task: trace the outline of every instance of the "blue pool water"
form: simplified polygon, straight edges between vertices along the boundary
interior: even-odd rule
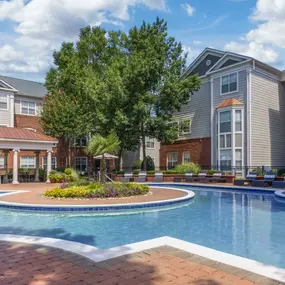
[[[0,233],[32,235],[65,239],[89,244],[101,248],[107,248],[164,236],[170,236],[215,249],[280,267],[285,268],[285,248],[284,244],[285,232],[285,204],[271,193],[245,192],[234,192],[218,190],[192,189],[196,195],[194,201],[190,204],[170,210],[123,215],[99,216],[95,214],[44,213],[18,212],[2,209],[0,213]],[[179,186],[180,188],[189,189],[189,186]]]

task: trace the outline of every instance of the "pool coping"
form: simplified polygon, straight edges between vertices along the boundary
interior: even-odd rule
[[[285,190],[278,190],[274,192],[277,197],[285,199]]]
[[[163,246],[170,246],[177,249],[225,264],[238,268],[282,282],[285,282],[285,269],[279,268],[271,265],[267,265],[263,263],[231,254],[223,252],[178,239],[167,236],[120,246],[107,249],[102,249],[92,246],[76,242],[58,239],[35,236],[14,235],[6,234],[0,234],[0,241],[25,243],[53,247],[74,253],[85,257],[95,262],[99,262],[114,258]]]
[[[54,212],[87,212],[116,211],[134,209],[138,209],[160,207],[174,205],[189,201],[195,197],[195,193],[191,190],[181,189],[173,187],[168,187],[168,189],[179,191],[187,193],[187,195],[182,197],[169,199],[165,200],[160,200],[147,202],[129,203],[117,204],[83,205],[64,205],[32,204],[12,202],[0,201],[0,208],[12,209],[26,211]],[[0,197],[3,196],[16,194],[20,193],[29,192],[28,190],[0,190]],[[164,187],[160,186],[154,186],[152,188],[165,189]],[[1,191],[5,194],[1,195]],[[7,194],[6,192],[11,192]]]

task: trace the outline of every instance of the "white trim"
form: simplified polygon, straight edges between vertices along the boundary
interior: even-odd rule
[[[214,84],[214,81],[211,77],[211,92],[210,96],[211,104],[210,102],[211,112],[210,124],[211,126],[211,166],[215,165],[214,164],[214,140],[215,142],[214,135],[214,104],[213,100],[214,88],[213,82]]]
[[[9,127],[9,125],[7,124],[0,124],[0,127]]]
[[[252,70],[250,69],[247,74],[247,161],[248,167],[252,166],[252,153],[251,155],[252,144],[251,131],[252,133],[251,126],[251,120],[252,122],[251,113],[251,74]]]
[[[9,87],[9,88],[5,88],[1,87],[0,89],[7,91],[17,92],[19,91],[12,86],[5,82],[4,80],[0,79],[0,83],[1,82],[5,85]],[[12,89],[9,89],[10,87]]]
[[[85,257],[93,261],[98,262],[150,249],[163,246],[170,246],[184,251],[193,254],[238,268],[282,282],[285,282],[285,269],[280,268],[238,256],[219,251],[209,248],[167,236],[121,246],[115,247],[105,250],[92,246],[76,242],[59,239],[36,236],[13,235],[9,234],[0,234],[0,241],[25,243],[51,247],[60,249],[74,253]]]
[[[220,96],[224,96],[229,95],[234,93],[238,93],[239,91],[239,72],[231,72],[228,74],[220,76]],[[227,93],[222,93],[222,81],[223,77],[229,76],[229,80],[230,78],[230,76],[234,74],[236,74],[237,80],[237,89],[233,91],[225,92]],[[230,84],[231,83],[227,84],[230,85]]]
[[[9,142],[22,142],[37,143],[44,143],[51,144],[58,143],[58,141],[57,140],[53,141],[36,140],[31,140],[17,139],[1,138],[0,137],[0,141]]]
[[[256,73],[258,75],[262,75],[270,79],[276,81],[274,82],[279,82],[281,81],[280,78],[281,77],[275,76],[269,73],[258,68],[254,68],[252,72],[252,73]]]

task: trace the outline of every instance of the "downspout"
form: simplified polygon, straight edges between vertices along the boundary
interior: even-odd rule
[[[211,121],[210,123],[211,127],[211,170],[214,165],[214,128],[214,118],[213,95],[213,80],[212,78],[210,79],[211,89],[210,99],[211,101],[211,113],[210,111]]]

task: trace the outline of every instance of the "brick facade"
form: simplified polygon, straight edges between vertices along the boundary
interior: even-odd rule
[[[183,152],[190,151],[191,161],[199,164],[203,168],[211,168],[211,137],[208,138],[194,139],[179,141],[177,141],[173,144],[161,144],[160,153],[160,169],[167,169],[167,157],[168,153],[173,152],[178,152],[178,163],[181,164],[183,159]]]
[[[40,123],[40,119],[38,116],[24,115],[16,114],[15,117],[15,127],[20,128],[30,128],[34,129],[38,132],[41,132],[42,130],[41,124]]]

